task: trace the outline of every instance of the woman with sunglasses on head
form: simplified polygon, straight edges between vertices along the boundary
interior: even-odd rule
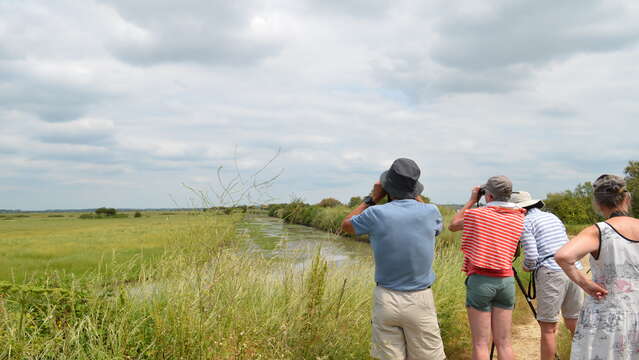
[[[607,220],[586,228],[556,253],[555,259],[569,277],[589,295],[579,316],[577,327],[573,340],[571,359],[575,360],[588,359],[639,359],[639,220],[628,216],[631,203],[631,198],[623,178],[613,175],[601,175],[593,184],[594,196],[593,205]],[[591,254],[592,281],[576,268],[576,262],[587,254]]]

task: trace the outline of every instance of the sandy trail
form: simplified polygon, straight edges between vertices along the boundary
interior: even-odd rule
[[[533,359],[539,359],[540,355],[540,332],[538,323],[531,317],[531,322],[524,324],[513,325],[513,349],[516,359],[524,360]],[[494,356],[494,360],[498,357]]]

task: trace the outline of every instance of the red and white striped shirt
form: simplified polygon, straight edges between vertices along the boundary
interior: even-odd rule
[[[466,210],[464,214],[463,234],[461,244],[461,248],[464,255],[464,261],[462,269],[469,276],[475,273],[483,275],[499,277],[512,276],[512,263],[523,228],[525,209],[494,206],[487,206],[479,208]]]

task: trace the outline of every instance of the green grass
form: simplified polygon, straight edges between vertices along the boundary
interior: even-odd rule
[[[1,223],[4,231],[0,236],[0,260],[16,273],[24,273],[19,282],[0,281],[0,359],[369,359],[371,298],[374,285],[374,265],[370,257],[338,267],[328,264],[319,256],[302,270],[293,260],[264,258],[247,252],[236,229],[243,214],[219,215],[204,213],[194,215],[178,212],[174,214],[145,213],[142,218],[79,220],[77,216],[51,217],[47,214],[37,214]],[[461,272],[462,254],[459,248],[459,234],[444,229],[439,237],[434,267],[438,279],[433,288],[444,345],[449,359],[467,359],[470,353],[470,339],[465,307],[465,274]],[[529,311],[519,295],[514,322],[530,322]],[[324,210],[323,220],[315,224],[329,224],[346,209],[338,207]],[[454,211],[440,206],[446,225]],[[259,238],[258,230],[248,227],[247,236]]]
[[[560,327],[558,336],[557,341],[557,352],[560,359],[570,359],[571,348],[572,342],[572,337],[569,330],[562,324],[558,327]]]
[[[580,232],[587,227],[591,225],[592,224],[565,224],[567,232],[570,235],[576,235]]]
[[[448,231],[447,226],[456,211],[452,208],[441,206],[439,208],[444,220],[444,226],[441,233],[437,239],[437,252],[433,266],[438,278],[433,288],[443,341],[449,359],[463,359],[470,357],[470,344],[469,331],[465,307],[465,275],[461,270],[463,256],[459,248],[461,233]],[[352,209],[345,206],[330,207],[323,207],[306,205],[300,202],[294,202],[287,205],[277,205],[272,207],[268,213],[272,216],[279,216],[287,222],[311,226],[321,230],[338,233],[342,220]],[[359,240],[367,240],[364,236]]]
[[[240,215],[226,216],[200,216],[192,218],[188,225],[179,231],[171,231],[166,250],[158,261],[138,267],[130,265],[136,259],[120,262],[110,273],[96,269],[79,278],[57,277],[54,272],[24,284],[0,283],[0,359],[324,359],[367,359],[369,352],[372,266],[370,259],[337,268],[329,265],[317,255],[312,265],[301,271],[294,263],[268,260],[255,256],[247,256],[236,233],[236,225]],[[122,282],[123,278],[130,275],[132,268],[136,268],[134,281]]]
[[[433,288],[436,300],[437,310],[446,352],[450,359],[470,357],[470,335],[465,307],[465,275],[461,270],[463,256],[460,250],[460,242],[461,232],[451,232],[446,228],[457,210],[446,206],[438,206],[444,221],[444,225],[441,233],[437,238],[437,247],[434,265],[434,269],[437,275],[437,280]],[[342,219],[352,209],[342,206],[327,208],[305,205],[298,202],[287,205],[275,205],[269,214],[278,216],[289,222],[313,226],[319,229],[335,232]],[[526,324],[532,322],[534,318],[523,294],[516,284],[516,304],[513,314],[513,324]],[[521,270],[522,254],[513,264],[518,273],[526,290],[530,274]]]
[[[161,255],[174,232],[187,227],[192,219],[186,212],[168,217],[152,212],[145,212],[142,218],[78,219],[78,214],[33,214],[1,222],[0,243],[0,280],[9,280],[22,281],[28,277],[40,275],[44,272],[59,271],[80,275],[102,264],[122,263],[134,258],[142,258],[147,261]]]

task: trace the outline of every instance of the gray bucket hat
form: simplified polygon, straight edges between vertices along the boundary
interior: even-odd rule
[[[395,160],[389,170],[383,172],[380,177],[380,181],[383,189],[394,199],[413,199],[423,191],[424,187],[418,180],[421,173],[419,168],[413,160],[405,158],[400,158]]]
[[[513,191],[511,195],[510,202],[514,203],[520,207],[524,208],[540,203],[543,208],[544,205],[543,201],[538,199],[533,199],[529,192],[523,191]]]

